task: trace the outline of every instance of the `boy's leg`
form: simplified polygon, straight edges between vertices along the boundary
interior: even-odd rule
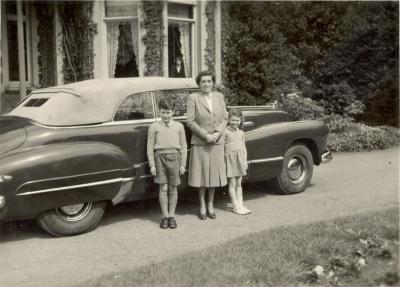
[[[159,201],[162,212],[163,218],[167,218],[169,216],[168,213],[168,184],[160,184],[159,187]]]
[[[168,201],[169,213],[169,217],[174,217],[178,198],[177,186],[175,186],[169,185],[168,192]]]

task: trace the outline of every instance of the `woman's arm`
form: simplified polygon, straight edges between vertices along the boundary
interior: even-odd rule
[[[221,107],[222,113],[219,115],[218,116],[220,120],[218,124],[215,128],[215,131],[219,132],[221,134],[223,133],[227,125],[228,119],[228,113],[227,111],[225,102],[224,97],[221,93],[218,93],[219,99],[219,100]]]
[[[201,128],[196,121],[195,115],[196,113],[195,101],[194,99],[195,95],[191,94],[188,98],[187,103],[187,123],[188,127],[192,130],[192,132],[204,139],[207,140],[207,131]]]

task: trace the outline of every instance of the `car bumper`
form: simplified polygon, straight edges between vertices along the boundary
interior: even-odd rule
[[[332,152],[328,150],[326,150],[321,156],[321,161],[323,164],[328,163],[333,159]]]

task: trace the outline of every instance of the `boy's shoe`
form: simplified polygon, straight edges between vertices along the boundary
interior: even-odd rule
[[[245,215],[246,214],[245,211],[238,207],[234,207],[236,208],[233,208],[233,212],[240,215]]]
[[[169,221],[167,217],[163,218],[162,217],[160,224],[160,228],[165,229],[167,229],[169,224]]]
[[[244,206],[243,206],[240,208],[244,211],[242,212],[245,212],[245,214],[249,214],[252,212]]]
[[[168,224],[169,228],[173,229],[177,228],[177,225],[174,217],[170,217],[168,220]]]

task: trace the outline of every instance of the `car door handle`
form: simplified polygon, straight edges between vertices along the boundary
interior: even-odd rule
[[[243,123],[243,127],[253,127],[255,125],[254,122],[250,121],[247,121]]]

